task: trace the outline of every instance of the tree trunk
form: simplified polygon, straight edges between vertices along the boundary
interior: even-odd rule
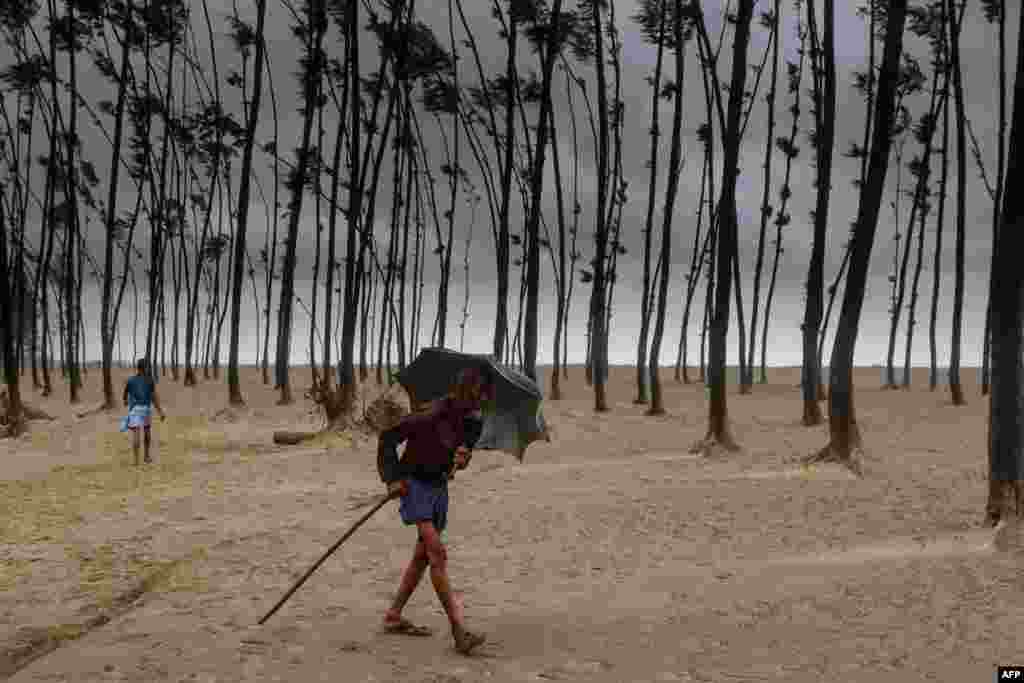
[[[693,301],[708,250],[708,243],[711,232],[710,227],[701,242],[701,234],[705,207],[707,203],[705,194],[709,170],[707,150],[705,151],[702,170],[701,187],[698,203],[697,219],[690,267],[686,277],[686,296],[680,334],[680,342],[677,354],[675,373],[675,380],[690,384],[687,348],[688,346],[688,330]]]
[[[19,383],[18,360],[15,348],[15,333],[16,317],[20,314],[18,300],[12,295],[10,274],[13,266],[8,259],[8,231],[4,211],[5,197],[0,186],[0,348],[6,393],[0,393],[0,398],[4,398],[0,418],[4,428],[0,435],[11,437],[21,436],[26,427],[26,421],[23,411]]]
[[[552,156],[559,236],[558,275],[556,279],[556,313],[553,343],[553,361],[550,379],[551,384],[550,388],[549,399],[558,400],[562,399],[561,385],[562,363],[562,341],[565,324],[568,267],[567,258],[567,231],[565,211],[565,202],[559,152],[559,146],[556,141],[552,146]],[[548,113],[552,139],[558,140],[553,106]]]
[[[997,0],[998,14],[998,106],[997,163],[995,189],[993,199],[993,218],[992,225],[993,237],[992,256],[990,264],[990,293],[992,290],[992,275],[995,269],[995,256],[997,249],[996,239],[998,234],[999,218],[1004,189],[1005,171],[1006,101],[1006,0]],[[991,295],[987,303],[982,368],[982,382],[981,391],[983,396],[988,393],[990,380],[991,314]]]
[[[990,487],[985,520],[992,525],[1002,521],[1019,526],[1024,515],[1024,424],[1021,420],[1021,388],[1024,383],[1024,269],[1020,269],[1019,256],[1024,250],[1024,202],[1020,191],[1004,194],[998,238],[1000,248],[996,255],[994,287],[990,295],[992,303],[992,375],[989,428]],[[1020,188],[1024,183],[1024,147],[1021,140],[1024,135],[1024,13],[1021,14],[1018,42],[1015,90],[1005,182],[1007,188]]]
[[[537,128],[537,139],[530,187],[531,205],[526,224],[528,250],[526,264],[526,307],[524,323],[524,373],[534,381],[538,379],[536,365],[538,334],[538,320],[540,261],[540,223],[546,153],[550,131],[549,120],[552,107],[551,89],[554,61],[560,47],[558,42],[561,14],[561,0],[553,0],[542,62],[541,102]]]
[[[508,335],[508,304],[510,248],[509,213],[511,196],[512,180],[514,172],[516,81],[517,77],[516,62],[516,44],[518,32],[517,13],[510,11],[506,37],[507,45],[505,83],[505,119],[504,162],[502,166],[501,191],[501,207],[499,216],[498,237],[496,246],[497,268],[497,297],[493,353],[496,360],[504,360]]]
[[[346,249],[344,296],[345,305],[342,326],[342,344],[338,370],[338,380],[343,412],[349,413],[354,405],[356,386],[354,359],[356,328],[360,287],[356,265],[357,236],[365,240],[360,234],[362,227],[362,183],[353,181],[349,182],[348,231]],[[361,178],[361,154],[360,145],[362,125],[361,99],[360,92],[358,2],[347,6],[351,14],[347,19],[348,34],[346,42],[350,104],[349,145],[350,179]]]
[[[729,451],[738,450],[729,428],[726,389],[726,349],[729,320],[730,290],[735,272],[738,241],[738,225],[736,189],[738,179],[742,113],[747,69],[747,58],[754,1],[740,0],[737,13],[727,117],[723,134],[724,149],[722,190],[717,213],[718,234],[714,318],[712,322],[709,371],[710,379],[709,423],[705,439],[694,446],[693,451],[709,455],[719,448]]]
[[[953,404],[958,406],[966,404],[961,385],[960,368],[965,271],[966,202],[967,194],[965,123],[966,116],[960,57],[960,39],[965,3],[960,9],[958,18],[956,0],[948,0],[948,12],[951,23],[950,64],[952,72],[954,95],[954,105],[956,109],[957,163],[957,205],[954,291],[951,350],[949,374],[950,389]]]
[[[814,0],[808,0],[808,24],[812,45],[812,71],[816,73],[820,67],[822,79],[815,77],[815,130],[817,173],[816,185],[817,193],[814,215],[814,231],[811,257],[806,284],[807,290],[805,316],[802,327],[803,345],[803,363],[802,384],[803,410],[802,425],[815,427],[824,421],[817,399],[820,371],[818,364],[817,343],[823,312],[824,260],[828,226],[833,154],[835,134],[836,96],[836,79],[834,39],[834,0],[824,0],[823,43],[819,56],[817,46],[817,25]]]
[[[598,105],[597,195],[595,238],[595,253],[592,302],[590,314],[591,326],[590,335],[592,374],[595,401],[594,405],[595,413],[608,411],[606,392],[607,370],[606,297],[606,272],[608,239],[607,208],[608,203],[606,178],[609,166],[609,124],[604,46],[604,34],[606,30],[604,23],[601,3],[594,1],[592,8]]]
[[[685,50],[686,45],[683,38],[682,0],[675,0],[673,11],[673,39],[675,54],[675,81],[676,85],[668,176],[668,184],[662,220],[662,232],[660,262],[660,279],[658,293],[658,304],[648,369],[651,385],[651,404],[648,415],[661,415],[665,413],[659,369],[660,353],[664,332],[668,301],[668,287],[670,274],[672,225],[682,163],[682,139]]]
[[[650,133],[651,143],[649,170],[648,203],[644,228],[643,267],[641,303],[641,320],[637,353],[637,395],[634,404],[646,404],[648,400],[647,393],[647,370],[646,366],[648,338],[650,325],[650,315],[647,303],[651,296],[651,259],[654,209],[657,186],[660,130],[659,121],[666,15],[664,4],[665,0],[658,0],[657,8],[659,20],[654,74],[651,82],[652,96],[651,101],[652,113]],[[677,76],[676,87],[681,87]]]
[[[768,125],[766,137],[762,201],[760,225],[755,266],[753,295],[749,337],[748,356],[746,366],[748,376],[744,380],[744,384],[748,386],[753,382],[753,369],[755,361],[755,343],[758,327],[761,279],[764,266],[765,244],[768,223],[772,213],[772,208],[769,202],[771,183],[772,164],[775,145],[774,139],[779,58],[779,27],[781,7],[781,0],[775,0],[772,12],[772,24],[770,36],[772,55],[772,69],[769,93],[766,97],[768,108]]]
[[[790,184],[793,162],[799,153],[796,144],[799,128],[801,89],[804,69],[806,34],[802,18],[798,11],[797,15],[799,44],[797,65],[795,71],[789,68],[787,90],[793,97],[793,103],[789,110],[793,116],[788,139],[781,139],[775,142],[786,157],[785,171],[779,194],[780,203],[773,222],[776,230],[772,271],[766,298],[765,315],[761,341],[760,382],[767,383],[766,366],[767,343],[771,309],[774,297],[780,258],[783,252],[782,243],[782,230],[790,221],[790,216],[787,212],[788,204],[792,194]],[[820,368],[820,349],[818,355]]]
[[[263,60],[265,44],[263,39],[266,9],[266,0],[257,0],[257,20],[255,42],[255,57],[253,90],[246,125],[246,135],[241,167],[237,215],[237,225],[234,243],[234,254],[228,370],[229,405],[244,406],[244,399],[241,392],[239,370],[239,346],[241,326],[241,314],[242,292],[244,284],[247,226],[249,207],[253,151],[255,144],[255,135],[260,112],[263,75]]]
[[[106,209],[106,218],[105,255],[101,312],[102,371],[103,378],[104,410],[112,410],[117,406],[112,376],[113,347],[115,332],[113,325],[113,266],[116,231],[116,213],[119,175],[121,163],[121,146],[123,133],[124,115],[127,92],[130,45],[131,18],[133,7],[131,0],[127,0],[126,5],[120,72],[114,118],[114,135],[109,188]]]
[[[950,127],[949,113],[950,105],[949,91],[951,76],[947,68],[943,78],[942,107],[942,124],[943,136],[940,152],[940,161],[939,200],[935,233],[935,247],[933,265],[933,275],[929,329],[930,365],[930,373],[929,386],[931,391],[935,391],[938,383],[937,356],[937,334],[936,330],[941,279],[942,249],[945,218],[945,209],[948,181],[948,151]],[[945,38],[948,34],[948,24],[943,20],[944,43],[948,42]]]
[[[867,181],[862,189],[856,225],[852,239],[850,263],[842,309],[837,327],[830,366],[829,415],[830,441],[826,447],[809,457],[809,461],[839,461],[860,474],[861,466],[853,451],[861,449],[861,440],[854,413],[853,364],[856,341],[871,255],[879,218],[892,139],[890,135],[895,114],[896,92],[908,0],[890,0],[888,4],[888,22],[885,39]]]
[[[289,221],[284,263],[282,271],[281,304],[278,323],[280,344],[277,350],[277,377],[280,393],[279,405],[290,405],[293,401],[288,368],[290,352],[294,298],[294,281],[297,257],[298,231],[307,175],[309,170],[310,142],[315,111],[318,104],[319,83],[321,79],[326,57],[321,50],[327,22],[324,6],[319,0],[311,0],[306,29],[312,32],[307,39],[306,56],[310,62],[303,67],[303,122],[297,162],[289,183],[292,194],[289,204]]]

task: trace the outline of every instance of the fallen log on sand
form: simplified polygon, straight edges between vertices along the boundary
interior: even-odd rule
[[[295,445],[312,439],[320,435],[320,432],[288,431],[275,431],[273,434],[273,443],[283,445]]]

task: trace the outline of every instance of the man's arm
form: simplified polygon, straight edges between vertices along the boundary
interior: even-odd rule
[[[380,477],[386,485],[402,479],[402,469],[397,450],[398,445],[404,441],[406,437],[401,433],[400,425],[383,432],[379,435],[377,466]]]
[[[473,415],[469,415],[464,418],[463,425],[465,446],[461,446],[456,449],[453,460],[453,464],[456,469],[461,470],[465,469],[469,464],[472,457],[472,451],[481,436],[483,428],[483,421],[481,417]]]

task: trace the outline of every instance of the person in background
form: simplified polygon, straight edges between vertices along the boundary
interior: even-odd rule
[[[466,655],[485,642],[485,637],[466,629],[462,600],[452,589],[448,573],[445,531],[448,513],[447,482],[456,469],[463,470],[469,465],[472,455],[471,450],[482,433],[481,403],[493,394],[493,380],[487,369],[468,368],[459,373],[447,397],[431,403],[426,410],[405,416],[395,427],[381,433],[378,452],[378,470],[391,495],[400,495],[400,514],[404,524],[417,526],[418,538],[411,561],[405,571],[398,591],[384,618],[384,629],[388,632],[427,637],[433,633],[429,628],[415,625],[401,616],[402,612],[429,565],[432,584],[449,620],[457,651]],[[396,450],[403,441],[407,444],[400,461]]]
[[[144,358],[137,361],[137,374],[129,379],[126,384],[123,397],[124,403],[128,408],[127,427],[133,432],[132,443],[135,467],[139,465],[140,430],[143,434],[144,448],[144,462],[148,464],[152,462],[150,454],[152,407],[156,407],[160,414],[161,420],[165,420],[166,416],[160,404],[156,389],[155,383],[148,373],[148,361]]]

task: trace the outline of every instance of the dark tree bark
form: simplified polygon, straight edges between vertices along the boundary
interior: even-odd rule
[[[497,268],[497,297],[493,354],[496,359],[501,360],[505,358],[508,336],[508,303],[510,252],[509,214],[512,188],[512,177],[515,172],[514,155],[516,131],[515,126],[516,88],[517,75],[516,62],[518,27],[518,13],[510,8],[508,25],[506,29],[505,115],[504,160],[502,167],[501,190],[501,207],[499,216],[498,237],[496,246]]]
[[[685,62],[684,21],[682,0],[674,0],[672,23],[675,61],[675,84],[672,134],[668,172],[668,184],[662,220],[662,235],[659,267],[660,271],[660,280],[658,284],[658,304],[648,369],[651,385],[651,405],[646,414],[661,415],[665,413],[660,374],[659,362],[668,304],[668,289],[670,270],[672,225],[682,163],[682,136]]]
[[[814,231],[811,256],[806,285],[807,290],[805,316],[802,327],[803,345],[803,362],[802,383],[803,411],[802,422],[804,426],[816,426],[824,421],[817,399],[820,370],[818,363],[817,340],[823,314],[824,259],[828,225],[835,129],[836,103],[836,79],[834,33],[834,0],[824,0],[823,37],[819,59],[815,7],[815,0],[808,0],[808,25],[813,49],[812,70],[817,74],[820,67],[821,78],[815,75],[815,132],[817,173],[816,184],[817,194],[814,212]]]
[[[886,31],[867,181],[861,194],[856,225],[852,239],[850,264],[840,317],[837,327],[830,366],[829,415],[830,441],[826,447],[809,457],[808,461],[839,461],[860,474],[862,468],[854,451],[860,449],[862,443],[854,412],[853,375],[853,361],[870,260],[881,207],[889,155],[892,143],[891,133],[894,116],[907,6],[907,0],[889,0]]]
[[[348,32],[346,44],[348,69],[351,122],[349,128],[349,156],[351,168],[349,188],[348,225],[344,295],[345,304],[342,327],[342,346],[338,369],[339,388],[342,393],[342,406],[347,413],[353,408],[356,391],[354,357],[360,283],[357,271],[357,239],[366,240],[361,236],[362,224],[362,186],[354,180],[360,178],[361,164],[362,113],[360,92],[358,3],[349,3]]]
[[[942,105],[942,143],[940,149],[940,175],[938,193],[938,205],[935,235],[935,245],[933,265],[933,274],[929,328],[930,370],[929,386],[931,391],[935,391],[938,383],[937,354],[937,322],[941,277],[942,251],[948,181],[948,154],[950,131],[950,121],[949,117],[950,101],[949,93],[951,78],[950,71],[946,69],[943,80]],[[948,22],[943,20],[943,32],[944,52],[948,50]]]
[[[950,391],[953,404],[958,406],[966,404],[961,384],[960,369],[965,271],[966,203],[967,199],[966,174],[966,145],[965,126],[966,118],[962,68],[960,60],[960,42],[965,2],[957,12],[956,0],[948,0],[948,18],[951,23],[950,58],[956,119],[957,157],[957,202],[954,295],[952,317],[952,336],[949,375]]]
[[[709,369],[710,379],[709,421],[705,439],[694,446],[694,452],[712,453],[715,449],[738,450],[729,428],[726,389],[726,349],[732,279],[734,272],[738,240],[738,225],[736,189],[739,172],[739,159],[743,101],[747,70],[747,59],[754,0],[740,0],[737,11],[727,118],[723,132],[724,150],[722,187],[717,219],[718,227],[716,297],[712,327]]]
[[[105,254],[101,312],[102,373],[103,378],[104,410],[113,410],[117,405],[113,386],[112,369],[114,338],[116,333],[113,322],[115,317],[112,309],[113,299],[113,266],[116,237],[116,215],[119,176],[121,163],[121,146],[123,137],[124,117],[127,92],[130,49],[132,42],[132,20],[133,4],[131,0],[127,0],[125,6],[120,70],[114,116],[114,134],[109,188],[106,207],[106,217]]]
[[[289,204],[289,220],[282,271],[281,300],[278,323],[278,342],[276,364],[277,382],[280,393],[279,405],[287,405],[293,402],[288,369],[295,295],[294,286],[297,253],[298,231],[306,182],[310,164],[310,143],[313,122],[318,101],[319,86],[326,59],[322,49],[327,20],[321,0],[309,0],[310,4],[307,21],[309,34],[307,38],[306,53],[307,62],[302,69],[303,107],[303,121],[297,159],[288,183],[292,194]]]
[[[1006,56],[1006,0],[996,0],[991,4],[995,9],[998,26],[998,111],[997,160],[996,179],[993,200],[993,216],[992,229],[993,233],[992,254],[990,265],[990,293],[993,286],[992,279],[995,269],[995,254],[997,250],[996,240],[998,232],[999,218],[1005,184],[1006,103],[1007,99]],[[989,392],[990,376],[991,328],[991,300],[990,296],[986,307],[985,330],[982,364],[982,379],[981,390],[983,396]]]
[[[797,12],[799,45],[798,63],[787,63],[788,77],[787,91],[793,96],[793,103],[789,109],[792,116],[792,121],[788,138],[779,138],[775,142],[786,158],[785,168],[782,185],[779,194],[779,207],[775,214],[773,223],[776,229],[776,236],[773,242],[774,248],[773,263],[766,300],[764,325],[762,329],[760,371],[760,383],[767,383],[766,366],[767,345],[771,308],[774,297],[780,258],[783,252],[782,241],[783,228],[790,223],[790,216],[787,212],[789,201],[792,195],[790,184],[793,162],[800,152],[796,142],[799,129],[801,90],[804,66],[807,31],[804,27],[800,11]]]
[[[234,241],[234,252],[228,370],[229,403],[233,406],[244,406],[244,400],[242,395],[239,371],[239,343],[241,327],[241,308],[245,269],[246,243],[252,174],[252,163],[256,129],[259,120],[264,69],[263,64],[265,45],[263,38],[266,12],[266,0],[257,0],[257,18],[253,90],[248,109],[248,115],[241,167],[237,214],[237,225]],[[311,0],[315,6],[316,0]]]
[[[550,22],[548,26],[542,62],[541,104],[537,127],[537,139],[530,188],[531,203],[526,225],[528,249],[526,265],[526,302],[524,340],[524,373],[537,382],[536,359],[537,353],[540,262],[540,225],[546,152],[550,130],[549,123],[551,107],[551,88],[554,62],[559,49],[559,37],[561,14],[561,0],[554,0],[550,12]]]
[[[989,438],[990,485],[985,519],[992,525],[1002,521],[1019,526],[1024,513],[1024,426],[1021,388],[1024,384],[1024,272],[1020,265],[1020,256],[1024,251],[1024,195],[1019,190],[1004,193],[998,239],[1000,247],[995,260],[996,274],[995,285],[990,295],[992,304],[992,378],[990,399]],[[1020,188],[1024,183],[1024,55],[1024,13],[1021,14],[1018,42],[1015,90],[1005,180],[1006,188]]]
[[[594,407],[596,413],[608,411],[606,394],[607,362],[606,272],[608,240],[607,210],[608,206],[607,187],[605,180],[608,176],[609,160],[609,117],[605,66],[604,41],[605,28],[602,5],[598,0],[594,0],[590,7],[594,45],[598,104],[597,196],[595,238],[595,254],[590,316],[590,335],[592,374],[595,400]]]
[[[563,180],[560,161],[559,146],[557,143],[552,145],[552,157],[556,196],[557,216],[559,233],[556,290],[556,310],[555,329],[553,341],[553,362],[551,374],[549,399],[559,401],[562,397],[561,387],[562,363],[562,343],[565,324],[567,289],[566,279],[568,275],[567,248],[568,241],[564,191],[562,184]],[[549,113],[549,121],[551,128],[551,138],[557,141],[557,133],[554,106]]]
[[[657,17],[656,56],[654,71],[651,81],[652,94],[651,101],[652,112],[650,132],[651,142],[647,207],[644,230],[643,265],[641,304],[641,319],[637,352],[637,395],[634,404],[646,404],[648,400],[647,383],[647,366],[648,339],[650,327],[650,311],[647,303],[651,297],[651,263],[654,210],[657,187],[660,131],[659,123],[662,81],[662,71],[666,26],[666,14],[665,0],[653,0],[646,9],[655,11]],[[676,87],[680,86],[677,78]],[[642,14],[639,21],[643,22]]]
[[[698,203],[697,219],[690,268],[686,276],[686,296],[680,334],[680,342],[677,353],[675,373],[675,380],[686,384],[690,383],[688,360],[688,332],[693,300],[700,280],[700,276],[709,251],[709,238],[711,234],[710,227],[701,240],[704,211],[707,201],[705,196],[707,184],[707,177],[709,172],[708,151],[705,150],[702,170],[701,187]]]
[[[761,284],[764,265],[767,227],[772,214],[772,208],[769,203],[772,175],[772,167],[775,145],[774,137],[776,118],[776,102],[779,60],[779,27],[781,7],[781,0],[775,0],[771,14],[772,22],[770,35],[772,58],[772,68],[769,92],[766,97],[768,108],[768,118],[766,138],[761,214],[756,256],[751,318],[749,332],[748,356],[746,366],[747,375],[744,379],[744,384],[748,386],[753,383],[753,370],[755,362],[755,355]],[[762,381],[766,379],[762,370]]]
[[[4,405],[0,405],[3,427],[2,436],[15,437],[24,432],[26,425],[19,384],[19,369],[15,341],[16,318],[20,313],[17,299],[13,296],[10,275],[12,265],[8,258],[8,226],[4,208],[6,200],[2,186],[0,186],[0,348],[6,393],[0,393]]]

